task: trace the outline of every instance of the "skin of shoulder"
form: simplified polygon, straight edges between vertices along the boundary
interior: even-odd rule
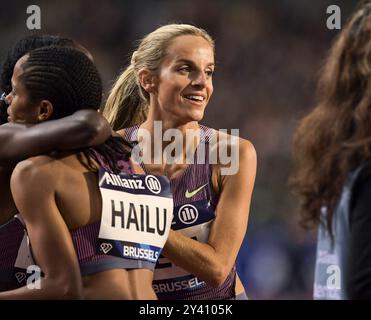
[[[25,180],[30,181],[35,179],[41,182],[46,182],[54,184],[53,181],[55,181],[56,175],[58,174],[58,170],[54,170],[58,164],[55,158],[49,155],[39,155],[22,161],[17,164],[13,171],[12,179],[15,183],[17,182],[21,183],[25,181]],[[49,183],[49,187],[51,186]]]
[[[233,136],[225,132],[219,131],[213,129],[213,134],[215,134],[217,138],[217,143],[213,146],[214,152],[224,153],[233,156],[232,150],[237,151],[238,160],[237,158],[238,170],[236,173],[240,172],[240,167],[248,167],[254,171],[255,174],[257,161],[257,156],[255,148],[251,141],[238,137]],[[220,162],[220,157],[218,157],[218,163],[213,165],[213,176],[212,178],[214,190],[219,194],[224,183],[225,179],[229,177],[229,175],[221,175],[221,168],[227,168],[231,165]]]
[[[256,151],[254,146],[251,141],[248,140],[240,137],[236,137],[224,132],[213,129],[214,133],[216,133],[218,138],[218,142],[219,146],[223,146],[225,145],[229,148],[231,148],[233,144],[231,138],[233,137],[237,139],[234,142],[234,144],[238,143],[239,147],[239,152],[242,157],[249,157],[256,158]]]
[[[58,170],[59,164],[52,156],[43,155],[28,159],[19,163],[14,170],[11,179],[11,189],[15,203],[26,224],[27,230],[32,246],[34,257],[36,262],[44,272],[45,276],[41,281],[41,290],[35,290],[31,292],[25,287],[9,293],[9,298],[46,298],[55,299],[64,298],[71,299],[80,298],[82,294],[82,284],[78,261],[70,233],[56,202],[56,189],[62,170]]]

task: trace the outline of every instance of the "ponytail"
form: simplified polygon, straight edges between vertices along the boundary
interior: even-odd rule
[[[148,109],[148,103],[144,98],[137,83],[134,66],[131,63],[128,68],[119,76],[114,85],[107,100],[103,113],[103,115],[111,125],[115,131],[141,123],[146,120]]]

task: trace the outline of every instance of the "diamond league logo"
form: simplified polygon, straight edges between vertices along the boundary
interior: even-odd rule
[[[15,276],[18,282],[18,283],[22,283],[26,278],[26,274],[23,272],[17,272],[16,274],[15,272]]]
[[[108,243],[101,243],[100,246],[101,252],[102,250],[104,254],[106,254],[113,248],[112,244]]]

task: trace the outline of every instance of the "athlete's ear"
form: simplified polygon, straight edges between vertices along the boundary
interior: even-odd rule
[[[53,112],[53,106],[51,102],[47,100],[43,100],[40,102],[38,116],[38,121],[41,122],[46,120],[50,118]]]
[[[145,68],[142,68],[138,73],[138,79],[141,86],[146,92],[151,93],[155,92],[157,88],[157,76],[155,75],[149,70]]]

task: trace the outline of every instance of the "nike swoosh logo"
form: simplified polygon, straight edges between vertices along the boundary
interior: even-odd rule
[[[187,190],[186,189],[185,196],[186,198],[190,198],[197,194],[200,191],[207,185],[209,184],[207,182],[206,184],[190,192]]]

